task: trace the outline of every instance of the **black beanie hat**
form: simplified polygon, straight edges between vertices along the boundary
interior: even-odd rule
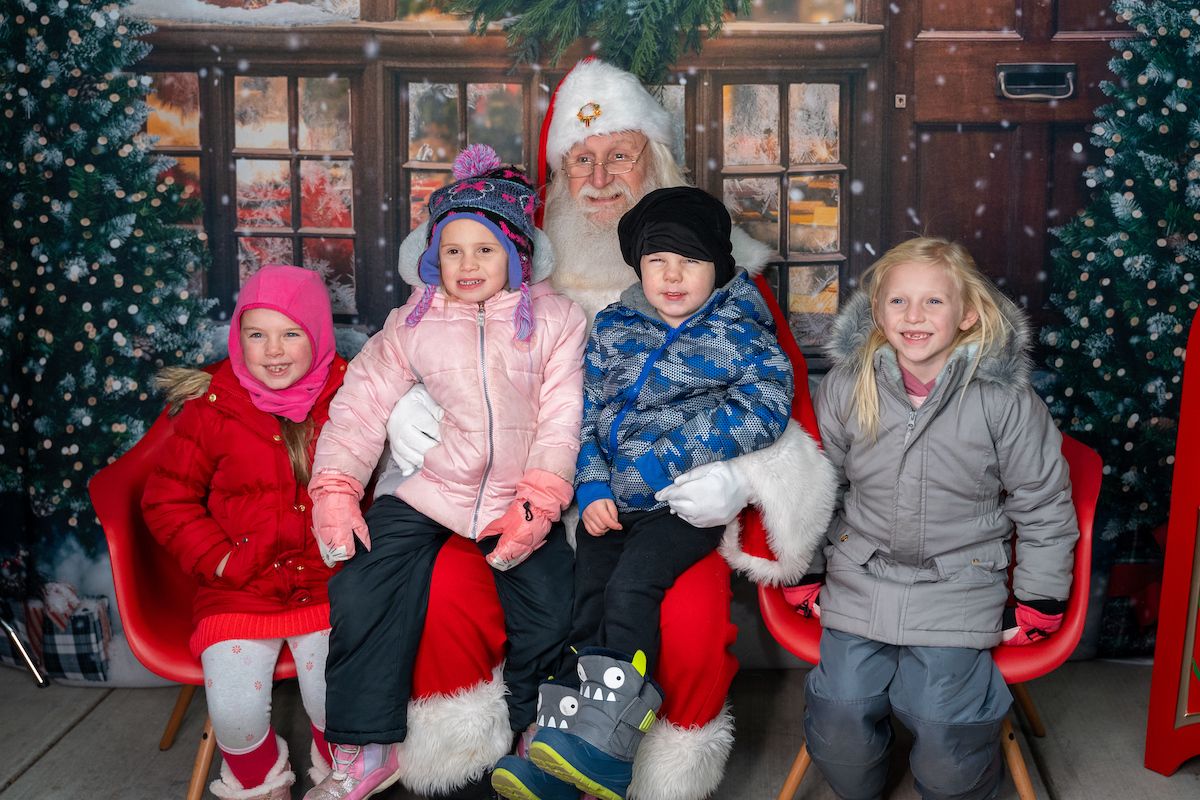
[[[670,187],[650,192],[622,217],[617,226],[622,257],[641,278],[640,258],[647,253],[668,252],[715,263],[715,288],[721,288],[734,277],[736,265],[732,253],[730,216],[724,205],[705,191],[692,187]]]

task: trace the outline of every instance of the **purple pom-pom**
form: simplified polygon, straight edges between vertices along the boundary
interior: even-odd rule
[[[453,165],[453,174],[456,180],[463,180],[483,175],[500,166],[502,162],[493,148],[485,144],[475,144],[464,149],[456,158]]]

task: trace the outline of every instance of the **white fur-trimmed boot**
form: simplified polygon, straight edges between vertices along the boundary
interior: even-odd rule
[[[221,800],[290,800],[290,788],[295,782],[295,776],[288,761],[288,750],[286,742],[276,734],[276,742],[279,753],[278,757],[261,784],[254,787],[244,787],[233,774],[224,758],[220,770],[220,778],[210,784],[210,791]]]

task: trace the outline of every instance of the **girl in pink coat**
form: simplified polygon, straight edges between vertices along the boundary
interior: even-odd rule
[[[520,171],[501,165],[491,148],[477,144],[455,160],[455,182],[430,195],[430,238],[416,270],[423,288],[392,314],[351,363],[319,440],[310,485],[316,538],[327,561],[348,560],[329,585],[332,630],[327,668],[327,740],[335,745],[334,772],[306,795],[306,800],[360,800],[393,784],[402,772],[397,744],[405,740],[414,661],[423,627],[434,560],[446,539],[455,534],[474,540],[493,568],[510,644],[505,669],[511,729],[521,732],[533,722],[537,684],[551,674],[570,626],[573,557],[558,516],[571,500],[582,410],[582,358],[587,326],[582,309],[541,282],[553,268],[552,251],[532,221],[537,194]],[[444,410],[442,442],[429,451],[421,470],[405,478],[384,474],[365,520],[358,510],[365,488],[384,450],[387,418],[398,399],[420,381]]]

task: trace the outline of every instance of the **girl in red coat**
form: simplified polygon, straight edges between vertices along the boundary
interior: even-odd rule
[[[284,800],[295,781],[284,740],[273,732],[270,722],[272,674],[282,646],[287,642],[296,663],[303,705],[312,723],[312,778],[318,782],[329,770],[329,752],[325,740],[325,663],[328,649],[329,609],[326,585],[332,571],[323,563],[311,530],[311,501],[306,490],[317,435],[327,419],[329,403],[342,381],[347,363],[335,354],[331,308],[325,284],[317,273],[294,266],[264,266],[244,284],[230,324],[229,357],[208,370],[170,369],[160,379],[176,414],[172,444],[146,484],[142,513],[152,533],[197,581],[191,648],[202,660],[209,713],[223,758],[220,778],[209,787],[221,800]]]

